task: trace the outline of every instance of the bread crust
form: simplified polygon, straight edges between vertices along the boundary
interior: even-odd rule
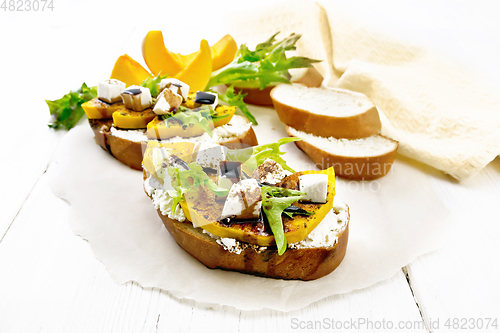
[[[252,88],[244,88],[234,87],[236,93],[241,91],[243,94],[247,94],[243,99],[245,103],[260,106],[273,106],[273,102],[270,96],[270,93],[274,86],[269,86],[260,91],[260,87]]]
[[[143,148],[141,142],[132,141],[114,136],[110,131],[113,124],[112,119],[89,119],[90,125],[94,132],[96,142],[118,160],[133,169],[138,170],[142,170],[142,164]]]
[[[371,136],[380,132],[381,128],[381,123],[378,112],[375,106],[360,114],[346,117],[339,117],[332,115],[325,115],[317,114],[286,104],[280,100],[274,89],[270,94],[275,108],[280,119],[283,123],[296,129],[305,132],[318,136],[353,139],[363,138]]]
[[[190,222],[180,222],[163,215],[158,209],[158,214],[169,232],[181,248],[209,268],[216,268],[271,278],[291,280],[314,280],[329,274],[339,266],[345,256],[348,240],[348,223],[335,244],[326,248],[289,248],[280,256],[277,251],[276,247],[259,248],[258,246],[247,246],[239,254],[227,251],[210,236],[202,232],[200,228],[194,228]]]
[[[327,152],[313,145],[308,143],[303,140],[295,142],[296,146],[308,155],[318,168],[323,169],[333,167],[336,175],[344,178],[356,180],[373,180],[385,176],[390,170],[396,156],[398,146],[398,142],[381,135],[380,136],[395,143],[395,149],[387,153],[376,156],[366,157],[359,157],[336,155]],[[286,129],[289,136],[295,136],[289,131],[290,126],[287,126]]]
[[[137,142],[114,136],[110,130],[113,125],[112,119],[89,119],[89,123],[94,133],[96,143],[122,163],[136,170],[142,170],[142,165],[143,153],[146,146],[147,142]],[[225,140],[220,144],[232,149],[249,147],[258,145],[258,141],[255,132],[251,126],[249,130],[240,136]]]

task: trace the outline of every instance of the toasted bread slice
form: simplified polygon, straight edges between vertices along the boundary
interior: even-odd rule
[[[359,180],[369,180],[379,178],[387,174],[391,168],[395,158],[398,146],[398,142],[378,134],[366,138],[358,139],[339,139],[332,137],[322,137],[309,134],[287,126],[286,129],[289,136],[301,138],[303,140],[294,142],[298,148],[305,152],[318,167],[322,169],[333,167],[337,176],[350,179]]]
[[[96,142],[118,160],[124,164],[136,170],[142,170],[142,142],[147,143],[147,138],[144,130],[140,130],[118,131],[114,128],[112,119],[89,119],[90,125],[94,132]],[[127,135],[120,136],[120,131]]]
[[[94,132],[96,142],[118,160],[124,164],[136,170],[142,170],[143,144],[147,144],[147,137],[144,130],[120,130],[113,127],[112,119],[89,119],[90,125]],[[218,143],[229,148],[241,148],[258,145],[257,138],[250,122],[244,117],[235,115],[228,124],[218,127],[214,129],[212,138]],[[196,141],[197,138],[190,138]],[[179,138],[171,138],[175,140]]]
[[[240,86],[235,86],[235,92],[241,91],[243,93],[247,94],[244,98],[245,103],[261,106],[273,106],[273,101],[270,95],[271,90],[276,86],[274,85],[268,86],[261,91],[259,87],[255,87],[242,85]],[[290,70],[291,78],[291,82],[294,82],[302,84],[308,87],[320,87],[323,81],[323,77],[315,67],[309,67],[307,68],[302,68],[294,69]]]
[[[348,230],[349,214],[347,205],[343,204],[333,208],[333,216],[323,222],[331,222],[332,226],[327,225],[319,226],[335,230],[319,242],[319,247],[311,240],[307,239],[298,243],[289,244],[288,249],[280,256],[275,246],[263,247],[226,239],[221,239],[208,234],[200,228],[196,228],[189,222],[180,222],[164,215],[158,210],[159,215],[165,226],[180,247],[207,267],[214,269],[216,268],[271,278],[298,280],[312,280],[320,278],[330,273],[338,267],[345,256],[348,240]]]
[[[280,84],[273,89],[270,95],[273,100],[274,106],[281,121],[298,130],[319,136],[354,139],[369,137],[380,132],[381,124],[377,109],[369,99],[363,94],[342,89],[311,88],[298,84]]]

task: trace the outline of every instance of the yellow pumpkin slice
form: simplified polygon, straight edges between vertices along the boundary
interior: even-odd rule
[[[153,151],[157,148],[164,148],[170,153],[175,155],[180,158],[187,163],[191,163],[193,160],[193,156],[196,144],[192,142],[163,142],[155,140],[149,140],[146,149],[144,153],[142,162],[144,169],[148,171],[152,175],[163,185],[163,178],[157,176],[157,172],[156,168],[159,166],[155,166],[153,155]]]
[[[238,48],[236,43],[231,35],[227,34],[211,47],[212,63],[212,71],[217,70],[227,65],[232,62],[236,53]],[[184,64],[189,64],[194,58],[198,53],[198,51],[193,53],[183,56]]]
[[[235,113],[237,107],[225,105],[220,105],[216,107],[215,112],[212,116],[214,127],[217,127],[228,124],[232,118]]]
[[[209,81],[212,70],[212,62],[210,46],[206,40],[202,40],[200,43],[200,50],[198,54],[194,58],[182,71],[174,76],[176,78],[190,86],[190,91],[203,91]]]
[[[215,199],[215,195],[211,193],[208,189],[201,188],[197,193],[191,193],[185,197],[185,201],[181,205],[187,218],[211,233],[222,238],[233,238],[245,242],[262,246],[266,246],[275,245],[275,240],[270,231],[265,229],[262,222],[239,222],[228,225],[215,221],[222,211],[224,202]],[[305,171],[296,173],[285,178],[283,182],[285,183],[287,188],[298,189],[298,176],[305,174],[328,174],[327,202],[324,204],[310,203],[299,201],[293,205],[315,213],[309,216],[302,216],[298,215],[291,218],[283,215],[282,217],[285,234],[288,243],[294,243],[302,240],[324,219],[326,215],[333,207],[333,201],[335,194],[335,174],[332,167],[326,170],[316,171]]]
[[[112,114],[114,126],[119,128],[126,129],[138,129],[147,128],[148,123],[152,121],[157,115],[149,108],[143,111],[135,111],[127,109],[123,107]]]
[[[142,43],[142,51],[143,57],[148,67],[155,76],[162,75],[169,75],[170,77],[174,76],[183,70],[186,65],[184,61],[183,56],[177,53],[170,52],[165,46],[163,36],[161,31],[149,31]]]
[[[149,139],[167,139],[178,136],[185,138],[193,137],[202,135],[205,131],[204,129],[194,124],[187,125],[182,123],[175,119],[170,119],[167,121],[163,120],[157,117],[147,124],[147,135]],[[213,124],[214,123],[210,122],[210,128],[213,129]]]
[[[212,53],[212,71],[217,70],[227,65],[232,62],[238,49],[237,45],[235,41],[231,35],[228,34],[225,36],[215,44],[211,47]]]
[[[112,104],[105,103],[97,98],[88,101],[82,104],[82,107],[86,114],[89,119],[108,119],[112,118],[112,114],[116,111],[124,107],[123,103],[120,102]]]
[[[110,78],[119,80],[125,83],[127,87],[131,85],[140,85],[142,81],[149,77],[149,72],[141,65],[136,61],[126,54],[124,54],[118,58],[115,64]]]

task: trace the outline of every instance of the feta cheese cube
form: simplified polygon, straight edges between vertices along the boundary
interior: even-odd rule
[[[260,212],[262,204],[262,200],[260,188],[256,180],[254,179],[246,179],[232,185],[225,202],[221,216],[221,219],[230,218],[243,220],[252,219],[256,219],[260,217]]]
[[[176,93],[168,89],[164,89],[157,97],[157,101],[155,105],[153,110],[156,114],[160,115],[167,114],[174,110],[178,108],[182,102],[182,97]]]
[[[197,154],[195,162],[199,164],[205,168],[210,168],[218,171],[220,164],[220,162],[225,160],[226,155],[228,148],[217,144],[207,143],[209,142],[204,142],[200,144]]]
[[[322,174],[307,174],[299,176],[299,187],[300,191],[306,193],[306,197],[300,200],[305,201],[309,201],[317,203],[326,203],[327,195],[328,179],[328,175]]]
[[[111,104],[122,101],[121,92],[126,88],[126,84],[118,80],[114,79],[104,80],[99,82],[97,88],[98,98],[103,101],[107,103]]]
[[[158,98],[156,103],[153,109],[153,112],[158,115],[160,115],[169,114],[171,110],[171,106],[170,105],[167,101],[164,96],[162,96]]]
[[[182,97],[182,101],[186,101],[187,98],[189,93],[190,86],[183,82],[177,79],[173,78],[172,78],[161,79],[159,88],[161,92],[162,91],[166,88],[179,95]]]
[[[135,111],[142,111],[152,106],[152,99],[151,94],[149,88],[133,85],[122,91],[121,94],[122,100],[123,98],[124,105],[127,109],[131,109]]]
[[[273,160],[268,158],[256,169],[252,172],[252,177],[258,180],[261,184],[275,185],[281,182],[286,175],[286,173],[282,166]]]

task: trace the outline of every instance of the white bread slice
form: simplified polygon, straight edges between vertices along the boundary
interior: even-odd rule
[[[250,122],[247,118],[238,115],[234,115],[228,124],[218,127],[213,130],[213,136],[217,143],[232,149],[246,148],[246,147],[258,145],[258,141],[256,135]]]
[[[366,138],[356,139],[339,139],[332,137],[322,137],[299,131],[287,125],[286,129],[289,136],[301,138],[303,140],[294,142],[298,148],[305,152],[319,168],[324,169],[330,167],[334,167],[335,172],[338,176],[350,179],[361,180],[369,180],[379,178],[387,174],[391,168],[395,158],[398,146],[398,142],[378,134]]]
[[[270,94],[279,117],[287,125],[299,130],[319,136],[354,139],[368,137],[380,132],[381,124],[378,112],[373,103],[363,94],[342,89],[311,88],[298,84],[280,84],[275,87]]]

